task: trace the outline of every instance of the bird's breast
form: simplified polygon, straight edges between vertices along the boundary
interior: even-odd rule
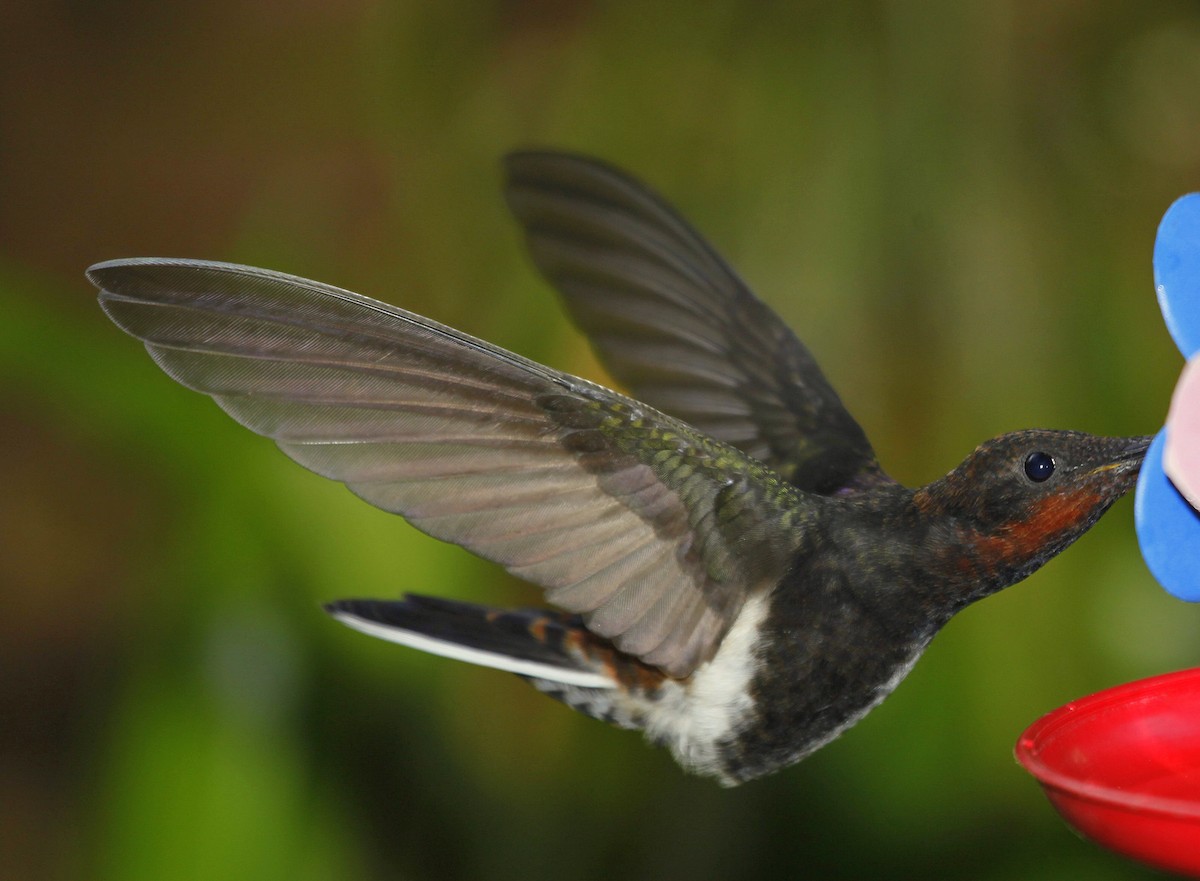
[[[843,567],[818,565],[796,574],[798,579],[777,589],[758,630],[747,712],[719,749],[725,777],[740,783],[800,760],[844,732],[893,691],[915,663],[934,634],[936,627],[897,626],[899,613],[893,614],[886,603],[873,601],[878,597],[892,595],[875,584],[849,584],[852,574]]]

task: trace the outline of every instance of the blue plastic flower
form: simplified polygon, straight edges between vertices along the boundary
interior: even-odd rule
[[[1135,524],[1142,553],[1152,573],[1171,594],[1188,601],[1200,601],[1200,512],[1192,505],[1200,502],[1200,393],[1200,198],[1200,192],[1179,198],[1168,210],[1160,224],[1154,250],[1154,270],[1157,295],[1169,331],[1189,363],[1176,390],[1166,424],[1153,441],[1140,474],[1135,494]]]

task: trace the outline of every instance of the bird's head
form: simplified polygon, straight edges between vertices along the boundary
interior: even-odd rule
[[[1133,487],[1151,437],[1110,438],[1069,431],[1029,430],[1004,435],[983,443],[949,474],[916,492],[914,500],[922,515],[941,525],[935,533],[947,542],[944,564],[981,588],[981,596],[1022,579],[1080,537],[1118,499]]]

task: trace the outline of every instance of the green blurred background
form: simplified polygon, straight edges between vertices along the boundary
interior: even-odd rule
[[[0,4],[0,851],[0,876],[17,879],[921,878],[1130,880],[1151,874],[1073,837],[1011,757],[1014,740],[1034,718],[1077,695],[1199,661],[1200,612],[1165,596],[1141,564],[1127,500],[1070,551],[1020,586],[964,612],[939,638],[898,693],[838,742],[783,774],[730,791],[682,775],[666,754],[540,697],[513,677],[425,656],[351,633],[319,612],[320,600],[414,590],[500,603],[532,603],[534,590],[302,470],[200,397],[177,387],[101,315],[81,272],[91,262],[119,256],[170,255],[241,261],[306,275],[395,302],[569,371],[604,377],[527,261],[499,196],[499,156],[518,145],[586,150],[631,169],[670,197],[810,344],[893,474],[913,485],[941,475],[985,436],[1032,425],[1128,435],[1157,429],[1181,363],[1154,303],[1150,255],[1157,220],[1173,198],[1200,185],[1200,6],[1192,2],[1015,2],[621,3],[212,0],[206,3],[19,1]]]

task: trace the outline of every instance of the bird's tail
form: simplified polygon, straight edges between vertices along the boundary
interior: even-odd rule
[[[584,629],[578,616],[537,609],[504,610],[460,601],[409,594],[399,601],[353,599],[332,602],[324,609],[339,621],[361,632],[434,654],[508,671],[528,678],[588,688],[614,688],[618,683],[606,669],[604,653],[615,651]]]

